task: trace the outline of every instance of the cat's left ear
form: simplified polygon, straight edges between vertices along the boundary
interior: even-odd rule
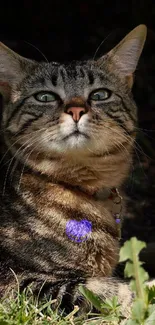
[[[33,61],[30,60],[23,57],[19,55],[2,43],[0,41],[0,93],[3,97],[4,99],[8,99],[10,95],[12,89],[14,85],[18,84],[27,74],[27,71],[31,72],[32,64],[33,66]]]
[[[132,86],[132,77],[134,72],[135,72],[141,53],[143,49],[146,38],[147,33],[147,29],[145,25],[140,25],[134,29],[115,47],[108,53],[97,61],[98,65],[102,66],[103,60],[107,57],[109,61],[109,67],[115,72],[120,75],[121,79],[127,77],[128,81],[131,85],[129,86]]]

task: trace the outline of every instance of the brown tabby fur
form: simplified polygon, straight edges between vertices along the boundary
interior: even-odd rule
[[[0,53],[0,85],[4,103],[4,108],[2,120],[2,171],[0,207],[1,211],[0,230],[0,286],[2,295],[16,282],[11,269],[17,274],[21,290],[32,282],[34,294],[39,292],[40,288],[43,284],[42,292],[48,296],[52,295],[61,298],[69,292],[73,296],[71,304],[78,298],[76,287],[80,282],[85,282],[87,287],[104,297],[115,293],[119,294],[119,286],[115,280],[109,280],[118,261],[119,247],[119,238],[118,229],[111,208],[111,202],[107,196],[103,198],[106,190],[115,187],[120,188],[128,174],[131,164],[135,136],[136,114],[136,107],[130,93],[133,80],[132,76],[144,44],[146,33],[146,26],[139,26],[126,37],[115,49],[99,60],[85,64],[84,69],[89,68],[90,84],[92,83],[90,72],[92,65],[96,80],[102,79],[101,70],[104,69],[104,76],[108,75],[116,89],[116,93],[120,91],[126,99],[129,115],[124,112],[123,105],[121,116],[123,120],[121,126],[119,119],[107,115],[113,104],[108,109],[106,118],[102,110],[101,114],[96,103],[92,109],[81,92],[78,80],[74,92],[72,88],[73,80],[81,78],[71,76],[72,84],[68,78],[68,92],[70,96],[64,99],[62,104],[55,112],[55,121],[54,132],[63,128],[68,118],[66,111],[68,107],[82,107],[86,109],[90,127],[91,144],[87,147],[75,142],[69,143],[67,148],[61,147],[49,149],[42,141],[42,127],[45,126],[48,138],[54,124],[49,119],[48,112],[24,127],[19,128],[25,121],[25,115],[18,112],[18,103],[24,95],[28,98],[28,92],[36,85],[36,92],[41,90],[35,80],[33,83],[33,75],[37,75],[38,80],[43,78],[39,69],[44,69],[48,75],[51,64],[38,63],[21,58],[1,44]],[[76,243],[68,238],[65,231],[66,223],[70,218],[78,221],[86,219],[92,222],[92,232],[87,241]],[[101,81],[95,81],[97,86],[90,86],[90,91],[100,88]],[[108,82],[105,77],[102,88],[108,88]],[[34,102],[30,103],[24,110],[34,107]],[[26,144],[30,142],[30,149],[27,155]],[[114,106],[119,110],[118,96]],[[37,138],[34,142],[33,134],[37,134]],[[68,68],[67,73],[72,73],[72,69]],[[12,114],[13,105],[16,105]],[[55,133],[50,136],[55,138]],[[78,64],[81,70],[82,64]],[[20,80],[21,70],[23,74]],[[38,114],[40,107],[38,103]],[[67,302],[69,306],[69,297]]]

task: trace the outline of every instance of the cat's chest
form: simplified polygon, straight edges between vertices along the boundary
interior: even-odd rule
[[[66,267],[74,267],[77,269],[84,270],[89,274],[109,275],[117,260],[118,254],[118,237],[117,228],[113,217],[107,207],[106,202],[89,197],[83,193],[81,194],[77,191],[72,191],[56,184],[38,184],[31,183],[31,187],[25,180],[25,184],[21,184],[20,195],[21,201],[19,205],[23,204],[23,211],[20,220],[22,224],[21,234],[18,226],[19,246],[16,233],[16,240],[15,245],[25,259],[29,260],[31,255],[31,263],[35,260],[34,265],[36,262],[35,254],[39,256],[36,263],[40,263],[40,267],[47,271],[52,271],[53,263],[61,263]],[[28,238],[23,237],[23,241],[24,245],[22,245],[22,234],[23,228]],[[29,207],[29,214],[24,213],[24,206]]]
[[[78,189],[74,189],[60,184],[45,183],[41,184],[32,183],[28,185],[26,181],[21,188],[21,196],[27,206],[28,205],[34,211],[39,220],[50,225],[57,230],[60,227],[64,228],[68,222],[72,222],[76,221],[75,226],[84,220],[93,225],[93,229],[96,230],[104,228],[105,231],[109,226],[109,233],[111,228],[115,228],[115,223],[112,210],[113,210],[113,202],[109,199],[110,191],[102,193],[102,191],[93,195],[89,195],[83,192]]]

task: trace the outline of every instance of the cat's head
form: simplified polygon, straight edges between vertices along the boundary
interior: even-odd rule
[[[116,47],[99,59],[85,62],[73,62],[67,65],[64,64],[43,62],[40,63],[23,58],[2,44],[0,46],[0,91],[4,100],[4,104],[2,120],[2,126],[7,145],[14,154],[16,152],[17,156],[28,160],[31,155],[35,156],[40,155],[48,157],[56,155],[67,155],[79,157],[93,155],[108,155],[118,149],[125,151],[127,143],[131,142],[135,135],[135,127],[137,120],[136,107],[132,98],[131,91],[133,80],[133,75],[143,48],[146,36],[146,26],[140,25],[128,34]]]

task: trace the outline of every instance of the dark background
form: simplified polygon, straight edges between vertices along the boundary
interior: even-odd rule
[[[139,109],[139,131],[137,137],[138,144],[135,153],[134,169],[131,173],[125,188],[129,197],[122,234],[123,241],[132,236],[136,236],[140,239],[150,243],[147,250],[147,254],[144,252],[142,257],[146,262],[146,268],[151,275],[155,276],[155,267],[154,263],[155,253],[155,144],[155,37],[155,0],[150,0],[96,1],[93,3],[86,1],[62,1],[58,0],[54,1],[33,1],[21,2],[17,6],[16,2],[2,1],[0,15],[0,37],[1,41],[18,53],[26,57],[41,61],[45,55],[47,60],[62,61],[60,62],[78,59],[86,59],[92,57],[97,57],[109,50],[127,34],[131,30],[139,24],[146,24],[148,28],[148,32],[147,41],[136,72],[136,76],[133,91],[134,97]]]

